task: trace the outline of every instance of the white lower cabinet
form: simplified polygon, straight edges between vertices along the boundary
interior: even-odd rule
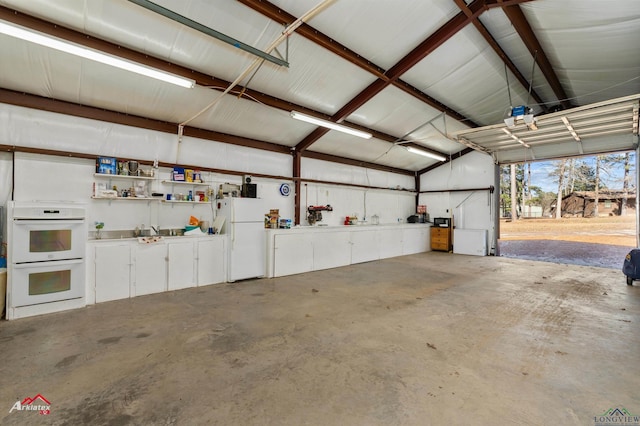
[[[381,259],[399,256],[403,255],[403,233],[396,229],[382,229],[377,232],[379,241],[379,256]]]
[[[134,268],[135,270],[131,296],[137,296],[162,292],[167,291],[167,248],[166,244],[137,244],[134,249]]]
[[[196,247],[194,241],[185,240],[167,243],[167,277],[168,290],[175,290],[192,287],[196,287]]]
[[[403,253],[404,255],[420,253],[430,251],[430,228],[421,228],[417,229],[403,229]]]
[[[313,259],[314,261],[312,238],[312,234],[292,234],[288,235],[276,235],[274,241],[274,272],[275,276],[282,276],[308,272],[313,270]]]
[[[226,281],[225,266],[225,240],[220,238],[209,240],[201,240],[197,242],[197,285],[200,286],[219,283]]]
[[[131,254],[131,249],[128,243],[122,244],[99,244],[95,246],[95,302],[97,303],[126,298],[130,298],[131,268],[132,263]]]
[[[226,238],[217,236],[210,238],[200,238],[168,239],[163,242],[140,244],[136,241],[102,241],[91,244],[93,248],[88,251],[88,260],[92,264],[87,266],[87,285],[92,287],[88,292],[87,303],[97,303],[155,293],[217,283],[226,282],[225,246]],[[95,288],[95,300],[93,297]]]
[[[268,244],[267,257],[269,265],[268,277],[276,277],[332,268],[409,254],[425,252],[430,250],[429,225],[412,225],[395,226],[341,227],[335,230],[318,227],[298,228],[287,230],[278,230],[268,231]]]
[[[355,264],[356,263],[366,262],[380,259],[379,241],[378,236],[376,231],[364,230],[366,231],[351,231],[351,263]]]
[[[349,265],[351,262],[351,257],[350,232],[332,232],[320,233],[313,234],[313,270],[320,270]]]

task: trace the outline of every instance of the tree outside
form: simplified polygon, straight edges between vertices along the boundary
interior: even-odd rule
[[[534,167],[547,170],[546,176],[543,176],[542,182],[532,182],[532,162],[501,166],[500,181],[500,204],[501,216],[515,220],[522,218],[549,217],[561,218],[563,214],[562,210],[555,207],[562,206],[562,199],[572,193],[588,194],[594,206],[588,215],[595,217],[600,216],[599,207],[601,198],[610,199],[606,195],[614,192],[620,196],[620,207],[616,210],[618,215],[627,215],[630,197],[635,197],[635,152],[620,153],[558,160],[547,162],[534,163]]]

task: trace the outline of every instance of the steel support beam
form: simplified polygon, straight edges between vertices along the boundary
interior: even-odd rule
[[[340,109],[337,113],[332,116],[332,121],[340,122],[395,81],[403,74],[448,40],[485,10],[485,0],[475,0],[468,6],[472,13],[468,16],[461,12],[451,19],[421,43],[385,73],[386,78],[376,80]],[[307,149],[328,131],[327,129],[317,129],[296,145],[296,151],[303,151]]]
[[[0,6],[0,19],[4,20],[79,44],[179,75],[194,79],[198,85],[222,91],[232,83],[225,80],[208,75],[102,40],[84,34],[5,7]],[[0,99],[5,98],[5,103],[100,120],[178,134],[178,124],[163,122],[150,118],[134,116],[42,97],[26,95],[8,90],[3,90]],[[185,135],[276,152],[290,152],[288,147],[208,130],[186,127],[184,131]],[[248,100],[286,111],[294,110],[329,120],[332,118],[322,113],[294,103],[274,97],[258,91],[239,86],[231,94],[239,95]],[[349,126],[372,133],[376,138],[390,142],[396,141],[396,137],[349,122]]]
[[[293,166],[294,188],[294,225],[299,225],[301,222],[301,156],[301,152],[293,152]]]
[[[289,67],[289,63],[282,59],[280,59],[231,37],[199,23],[175,12],[152,2],[148,0],[129,0],[130,2],[162,16],[173,21],[221,41],[280,66]]]
[[[567,99],[569,98],[562,85],[555,71],[534,32],[521,9],[517,5],[503,7],[502,10],[511,22],[515,29],[533,57],[536,57],[537,63],[559,101],[565,109],[571,108],[573,104]]]
[[[443,165],[461,157],[469,153],[474,151],[474,149],[470,148],[466,148],[461,151],[457,153],[447,156],[446,160],[443,162],[432,165],[425,168],[416,172],[419,174],[423,174],[435,169],[442,165]]]
[[[495,39],[481,22],[476,17],[472,22],[478,31],[506,65],[520,83],[527,89],[532,83],[526,79],[507,55]],[[466,4],[464,0],[454,0],[457,6],[470,18],[473,14],[473,13]],[[545,104],[544,100],[531,88],[531,95],[533,98],[539,105],[544,106]]]

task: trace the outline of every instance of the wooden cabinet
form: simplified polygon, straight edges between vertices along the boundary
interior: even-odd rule
[[[451,228],[436,227],[432,227],[430,233],[431,231],[431,249],[438,251],[451,251],[452,247]]]

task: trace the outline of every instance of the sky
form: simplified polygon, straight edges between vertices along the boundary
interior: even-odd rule
[[[538,186],[547,192],[557,192],[557,187],[558,183],[556,177],[550,177],[549,175],[556,167],[557,161],[544,161],[540,162],[531,162],[531,182],[533,186]],[[601,177],[606,187],[613,190],[622,190],[622,182],[623,170],[621,166],[613,170],[610,175],[602,174]],[[591,166],[595,167],[595,156],[579,157],[578,161],[585,161]],[[635,153],[632,151],[630,160],[632,167],[632,182],[635,182]]]

